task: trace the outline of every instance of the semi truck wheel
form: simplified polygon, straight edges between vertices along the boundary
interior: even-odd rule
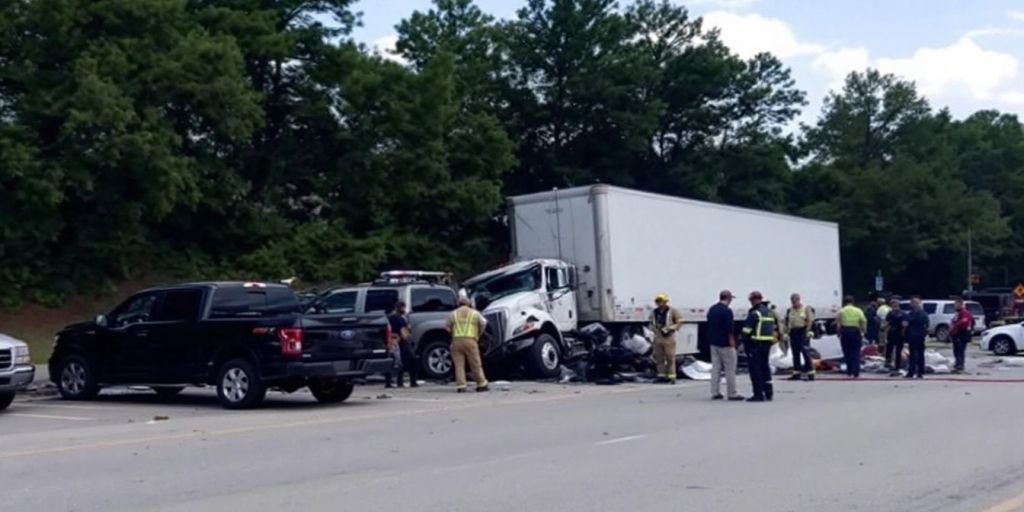
[[[534,343],[526,352],[526,358],[525,365],[530,375],[535,378],[544,379],[550,379],[558,376],[560,372],[561,359],[557,341],[554,337],[548,334],[541,334],[535,339]]]

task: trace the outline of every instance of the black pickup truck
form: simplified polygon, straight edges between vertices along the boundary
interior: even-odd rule
[[[135,294],[107,315],[100,315],[92,322],[68,326],[56,336],[54,352],[49,361],[49,376],[65,399],[86,399],[94,397],[104,385],[130,384],[151,386],[160,396],[171,397],[190,385],[215,385],[222,405],[230,409],[253,408],[262,402],[268,388],[292,392],[308,386],[318,402],[335,403],[346,400],[353,391],[353,380],[390,369],[391,362],[386,355],[385,342],[391,335],[385,315],[327,314],[302,315],[299,301],[288,287],[276,284],[228,282],[177,285],[151,289]]]

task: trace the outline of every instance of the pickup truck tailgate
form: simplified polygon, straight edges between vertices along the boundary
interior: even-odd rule
[[[345,359],[365,359],[386,357],[386,349],[385,342],[390,333],[387,318],[382,315],[307,315],[302,318],[303,342],[303,361],[329,361]]]

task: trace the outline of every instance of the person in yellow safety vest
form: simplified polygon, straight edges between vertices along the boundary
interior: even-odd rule
[[[777,318],[764,303],[762,294],[754,290],[749,296],[751,307],[741,332],[743,336],[748,359],[748,366],[754,395],[746,401],[751,402],[773,401],[773,390],[772,375],[769,360],[771,345],[777,341]]]
[[[803,305],[800,294],[795,293],[791,294],[791,306],[787,311],[785,320],[782,326],[789,339],[792,352],[793,373],[789,380],[798,380],[813,381],[816,374],[811,356],[809,338],[815,319],[813,307]]]
[[[669,296],[663,293],[655,297],[656,308],[652,311],[650,327],[654,334],[653,354],[658,374],[657,383],[676,384],[676,345],[675,332],[679,330],[683,324],[682,314],[676,309],[669,306]]]
[[[483,370],[479,345],[480,338],[486,327],[487,323],[483,316],[471,306],[470,300],[466,297],[459,297],[459,307],[453,311],[448,320],[447,328],[452,337],[452,344],[451,348],[457,391],[461,393],[467,391],[467,383],[465,365],[469,363],[476,385],[476,392],[485,392],[490,390]]]

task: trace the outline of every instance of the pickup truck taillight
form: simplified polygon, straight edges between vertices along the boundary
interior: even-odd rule
[[[301,328],[282,328],[278,330],[278,337],[281,342],[281,351],[283,356],[301,356],[303,351],[303,332]]]
[[[385,332],[385,347],[390,348],[392,344],[392,337],[393,333],[389,320],[386,325]]]

